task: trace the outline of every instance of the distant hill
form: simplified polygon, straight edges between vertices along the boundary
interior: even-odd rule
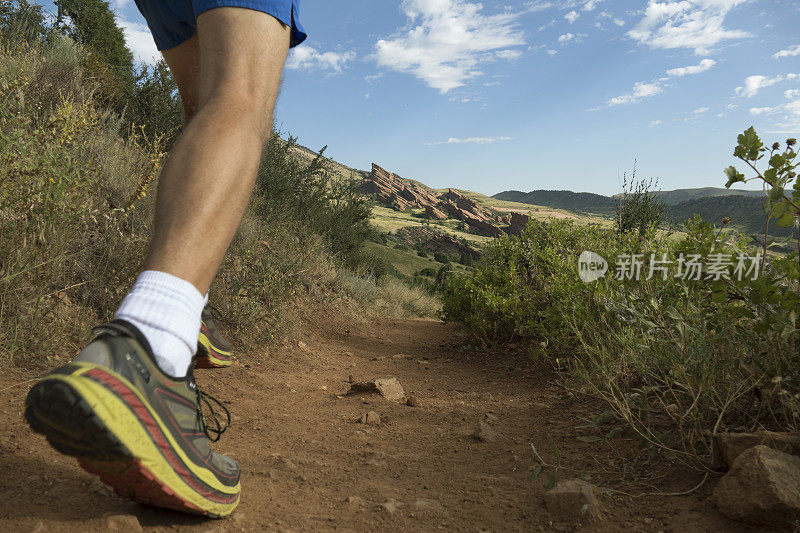
[[[740,195],[722,196],[711,196],[684,201],[672,206],[667,206],[667,218],[673,222],[678,223],[685,221],[696,214],[708,222],[720,225],[723,218],[730,217],[732,225],[749,235],[756,234],[763,234],[766,217],[763,206],[765,199],[762,192],[760,197]],[[778,237],[797,237],[797,229],[778,226],[775,220],[770,220],[769,234]]]
[[[709,187],[704,188],[684,189],[679,189],[671,191],[659,191],[654,193],[667,205],[674,205],[686,201],[709,197],[732,196],[763,197],[763,191],[753,191],[737,189],[732,189]]]
[[[506,191],[493,195],[492,198],[502,200],[561,209],[602,214],[611,214],[616,210],[617,200],[612,197],[592,193],[582,192],[578,193],[564,190],[536,190],[526,193],[519,191]]]
[[[765,214],[763,209],[764,193],[760,191],[731,190],[722,188],[707,187],[692,189],[680,189],[672,191],[660,191],[656,193],[666,205],[666,219],[675,223],[681,223],[697,214],[707,221],[719,225],[724,217],[731,217],[733,226],[746,234],[759,234],[764,232]],[[601,214],[614,214],[617,204],[617,198],[590,193],[578,193],[567,191],[536,190],[526,193],[518,191],[505,191],[492,196],[496,199],[582,212]],[[772,220],[769,230],[770,235],[781,237],[797,236],[797,230],[780,227]]]

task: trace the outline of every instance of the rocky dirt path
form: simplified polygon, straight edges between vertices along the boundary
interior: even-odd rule
[[[243,467],[242,503],[232,516],[222,520],[203,520],[122,501],[77,467],[73,459],[56,454],[22,421],[22,406],[29,384],[13,385],[32,376],[19,372],[0,377],[0,408],[5,429],[0,434],[0,531],[69,531],[134,530],[253,531],[269,529],[279,531],[549,531],[731,531],[739,528],[716,513],[710,500],[713,479],[688,496],[629,496],[614,492],[600,497],[605,517],[600,521],[576,526],[553,521],[543,505],[544,481],[528,479],[535,465],[529,448],[533,441],[552,460],[548,435],[559,445],[565,467],[593,470],[597,461],[622,469],[620,457],[637,443],[632,439],[617,438],[610,442],[584,443],[575,437],[588,434],[581,419],[599,411],[600,406],[574,397],[555,384],[552,372],[529,366],[522,356],[491,357],[463,348],[465,338],[456,327],[431,320],[370,319],[356,324],[328,315],[310,327],[304,343],[240,356],[233,369],[198,373],[198,384],[230,405],[234,423],[215,448],[237,459]],[[624,466],[650,479],[650,484],[667,491],[681,491],[696,485],[702,476],[662,462],[639,463]],[[419,406],[391,402],[377,395],[346,396],[351,375],[356,381],[395,376]],[[653,491],[653,487],[623,483],[609,474],[593,477],[592,482],[631,494]],[[482,442],[474,437],[473,431],[484,420],[497,434]],[[370,410],[380,415],[380,425],[360,424],[356,420]]]

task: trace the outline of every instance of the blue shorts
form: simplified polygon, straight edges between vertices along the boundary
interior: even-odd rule
[[[260,11],[271,15],[291,29],[290,46],[295,47],[305,40],[307,36],[299,22],[299,0],[139,0],[135,0],[137,7],[147,22],[159,51],[170,49],[189,39],[196,32],[196,17],[205,11],[219,7],[240,7]]]

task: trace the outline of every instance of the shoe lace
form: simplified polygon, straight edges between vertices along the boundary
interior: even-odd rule
[[[218,322],[227,322],[223,317],[221,312],[213,305],[207,302],[205,306],[209,311],[213,319]]]
[[[202,391],[195,385],[198,419],[202,429],[211,442],[217,442],[230,425],[231,421],[231,416],[227,407],[215,397]],[[223,410],[226,418],[223,425],[213,405],[214,404]],[[206,420],[204,406],[206,407],[212,421],[214,425],[209,425]]]

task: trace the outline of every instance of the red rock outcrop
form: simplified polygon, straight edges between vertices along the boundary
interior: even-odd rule
[[[428,205],[425,206],[426,214],[427,218],[438,220],[442,220],[447,218],[447,215],[440,210],[435,207]]]
[[[489,236],[498,236],[503,233],[498,227],[494,214],[471,199],[452,189],[441,195],[437,196],[427,189],[409,180],[405,180],[373,163],[371,174],[363,179],[362,188],[366,193],[374,194],[379,202],[398,211],[405,211],[415,208],[424,209],[426,218],[440,220],[452,218],[465,222],[474,233]]]
[[[530,216],[516,212],[512,212],[510,217],[509,226],[504,230],[508,233],[514,235],[521,233],[525,228],[528,224],[530,220]]]
[[[501,229],[490,222],[473,217],[467,216],[464,221],[474,233],[491,237],[498,237],[504,233]]]
[[[373,163],[371,174],[362,180],[362,189],[369,193],[375,194],[378,201],[396,210],[403,211],[416,207],[421,208],[428,206],[435,206],[438,202],[436,196],[413,182],[403,179]]]

